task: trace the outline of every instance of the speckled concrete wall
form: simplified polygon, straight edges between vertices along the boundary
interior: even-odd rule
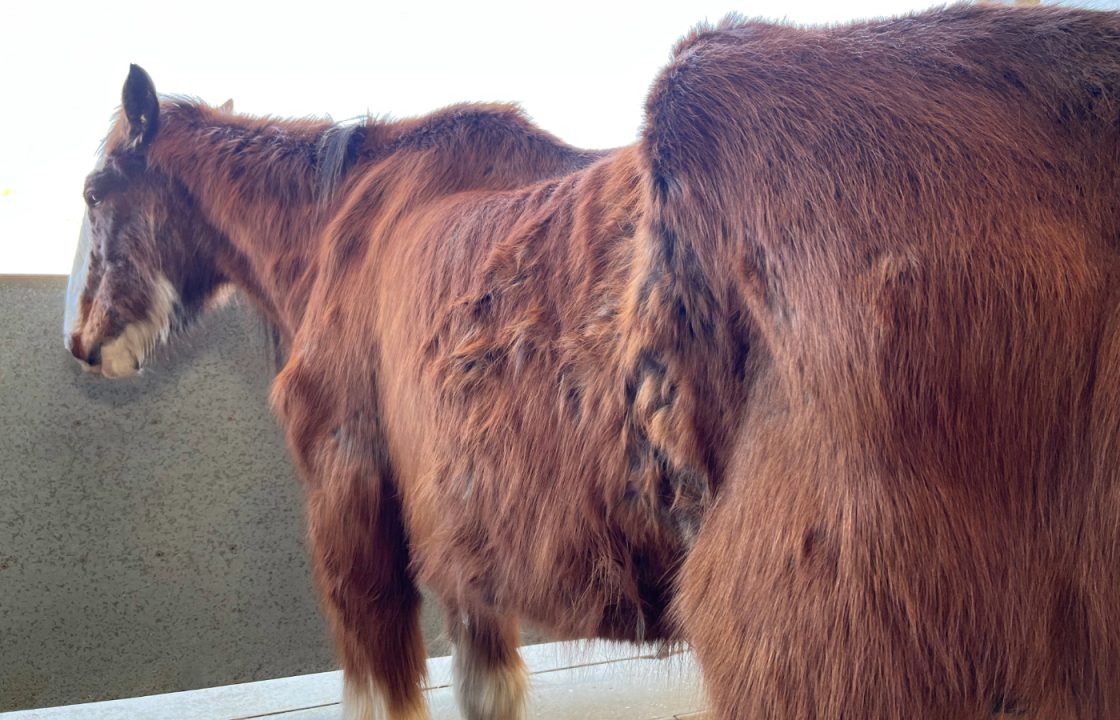
[[[171,356],[133,380],[114,384],[82,373],[62,348],[61,331],[65,278],[0,278],[0,550],[0,711],[197,688],[333,669],[331,650],[312,589],[305,550],[302,489],[288,462],[279,429],[266,408],[270,371],[264,333],[253,313],[236,306],[213,317]],[[425,623],[431,654],[444,654],[437,616],[429,607]]]

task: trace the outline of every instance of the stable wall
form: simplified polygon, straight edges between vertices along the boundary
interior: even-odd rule
[[[217,314],[137,379],[115,383],[83,373],[61,345],[65,278],[0,277],[0,550],[0,711],[182,690],[323,671],[336,667],[312,587],[304,541],[303,490],[288,461],[279,428],[266,407],[272,371],[265,331],[254,313],[237,304]],[[424,622],[431,655],[445,654],[438,616],[429,606]]]

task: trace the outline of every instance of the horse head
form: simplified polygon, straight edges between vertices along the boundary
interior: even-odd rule
[[[122,93],[122,109],[110,132],[96,169],[86,178],[84,194],[87,210],[67,295],[65,342],[71,353],[89,369],[111,379],[136,375],[157,346],[188,326],[228,284],[206,256],[220,232],[202,215],[191,195],[151,161],[151,152],[160,134],[161,106],[151,79],[141,67],[132,65]]]

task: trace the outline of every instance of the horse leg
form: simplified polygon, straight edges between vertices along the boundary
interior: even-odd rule
[[[408,569],[408,552],[398,504],[377,473],[355,470],[331,475],[309,493],[309,526],[315,574],[325,612],[334,637],[344,676],[344,719],[349,720],[421,720],[429,715],[420,689],[425,670],[425,650],[419,626],[420,595]]]
[[[502,617],[486,613],[469,613],[459,611],[453,603],[448,603],[447,614],[448,634],[453,646],[453,681],[455,694],[461,713],[466,720],[520,720],[526,716],[527,671],[518,651],[519,637],[519,621],[512,617]]]
[[[429,715],[420,687],[426,671],[426,655],[419,620],[421,597],[409,568],[409,552],[402,511],[376,422],[364,420],[368,415],[340,405],[329,376],[317,371],[312,362],[296,353],[273,382],[272,405],[286,429],[287,443],[306,483],[308,524],[313,570],[325,617],[332,632],[344,679],[343,713],[345,720],[421,720]],[[348,388],[353,397],[363,397],[374,408],[372,389]]]

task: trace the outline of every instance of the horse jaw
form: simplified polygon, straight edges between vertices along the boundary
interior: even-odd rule
[[[119,379],[130,377],[138,373],[144,360],[157,343],[166,342],[170,334],[172,314],[178,301],[178,294],[167,278],[160,275],[152,287],[149,311],[147,319],[129,324],[117,337],[102,346],[100,370],[104,378]]]

